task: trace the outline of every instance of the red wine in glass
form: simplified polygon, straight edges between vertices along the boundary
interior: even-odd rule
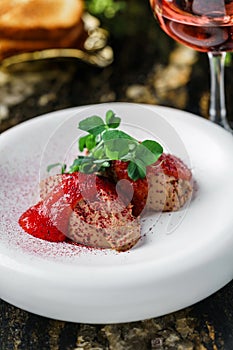
[[[207,52],[209,57],[211,72],[211,90],[210,113],[210,119],[226,128],[226,129],[231,130],[226,118],[226,114],[224,90],[224,63],[226,52],[233,51],[233,0],[166,0],[150,0],[151,7],[162,29],[171,37],[177,41],[198,51]]]

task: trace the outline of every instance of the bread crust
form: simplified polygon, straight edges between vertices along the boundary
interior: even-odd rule
[[[0,39],[0,59],[3,59],[7,57],[25,52],[30,52],[34,51],[50,49],[69,48],[82,48],[83,42],[85,37],[84,26],[83,22],[82,21],[73,28],[65,35],[56,40],[22,40]]]
[[[65,35],[80,22],[84,9],[84,0],[5,0],[1,0],[0,13],[0,38],[15,40],[55,40]]]

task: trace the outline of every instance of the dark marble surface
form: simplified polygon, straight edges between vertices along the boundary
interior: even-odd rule
[[[106,68],[96,67],[74,59],[59,59],[22,65],[6,71],[0,71],[0,128],[1,132],[23,121],[48,112],[70,107],[109,101],[122,101],[158,104],[175,107],[208,117],[209,86],[208,63],[206,55],[197,53],[191,50],[179,46],[160,31],[151,14],[147,1],[128,0],[127,10],[111,21],[105,23],[110,31],[110,43],[114,51],[114,62]],[[49,319],[28,313],[3,301],[0,302],[0,350],[74,350],[81,349],[138,350],[151,349],[204,350],[233,349],[233,282],[205,300],[184,310],[158,318],[131,323],[114,325],[93,325],[69,323]],[[227,102],[229,119],[233,121],[233,104],[231,92],[233,86],[232,75],[233,65],[226,67]]]

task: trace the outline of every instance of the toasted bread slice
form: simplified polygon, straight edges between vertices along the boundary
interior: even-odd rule
[[[1,0],[0,13],[0,38],[7,38],[13,40],[55,40],[66,34],[73,27],[80,22],[84,9],[84,0],[5,0]]]
[[[21,53],[56,48],[82,48],[83,36],[85,36],[84,30],[84,26],[81,20],[80,23],[73,28],[66,34],[59,38],[55,40],[22,40],[0,39],[0,60],[10,56]]]

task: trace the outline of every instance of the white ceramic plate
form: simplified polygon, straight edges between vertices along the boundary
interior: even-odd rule
[[[221,128],[199,117],[174,109],[122,103],[112,103],[93,106],[64,110],[33,119],[9,130],[1,135],[0,142],[0,297],[8,302],[31,312],[52,318],[70,321],[90,323],[104,323],[136,321],[169,313],[190,305],[208,296],[230,281],[233,275],[233,181],[233,137]],[[37,188],[39,180],[46,175],[46,165],[60,161],[69,161],[76,151],[76,141],[80,134],[76,127],[79,120],[94,114],[102,115],[110,108],[122,117],[122,127],[139,138],[155,138],[162,143],[166,151],[173,153],[182,158],[192,169],[198,188],[195,196],[187,206],[177,213],[148,215],[142,222],[143,228],[143,238],[131,251],[123,253],[118,253],[108,250],[98,250],[79,247],[65,243],[49,243],[33,237],[23,232],[16,222],[22,212],[37,200]]]

